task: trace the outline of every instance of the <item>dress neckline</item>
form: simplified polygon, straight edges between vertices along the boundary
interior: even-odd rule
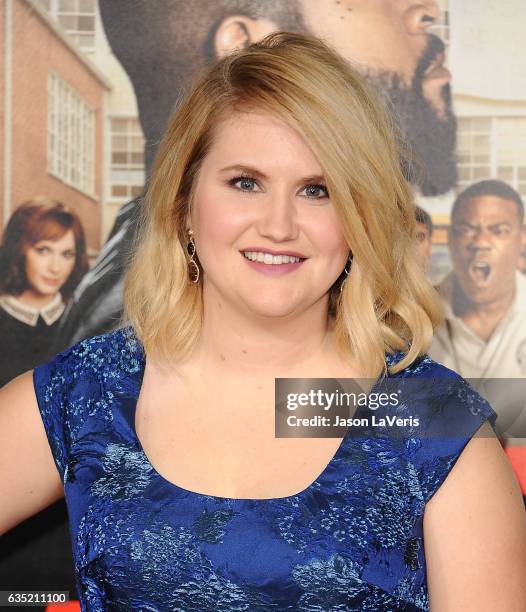
[[[129,423],[133,439],[135,444],[153,475],[167,487],[186,496],[192,496],[203,499],[233,503],[250,502],[254,503],[259,502],[285,502],[292,499],[306,496],[318,487],[344,452],[347,445],[352,436],[350,435],[351,427],[348,426],[335,452],[317,477],[301,491],[287,496],[263,498],[229,497],[214,495],[188,489],[180,486],[164,477],[155,467],[147,456],[136,430],[136,418],[137,406],[142,386],[146,364],[146,356],[140,340],[132,333],[132,349],[138,362],[133,374],[134,384],[133,389],[129,396],[131,401],[129,407]],[[403,355],[402,351],[397,351],[392,355],[386,351],[385,355],[387,364],[390,365]],[[366,406],[359,405],[352,418],[360,418]],[[369,393],[373,391],[384,378],[381,373],[370,389]],[[392,376],[387,374],[386,378]]]

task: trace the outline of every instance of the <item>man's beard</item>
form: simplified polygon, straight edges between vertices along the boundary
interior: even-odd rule
[[[445,105],[444,117],[439,117],[437,111],[423,95],[422,86],[423,74],[440,52],[444,51],[444,43],[437,36],[429,35],[428,45],[416,69],[412,84],[408,87],[403,84],[398,74],[390,72],[366,72],[367,79],[388,99],[388,105],[395,116],[401,129],[403,141],[400,145],[403,171],[408,181],[418,186],[423,196],[435,196],[445,193],[455,186],[457,179],[456,156],[456,119],[452,111],[450,86],[446,83],[440,92]]]

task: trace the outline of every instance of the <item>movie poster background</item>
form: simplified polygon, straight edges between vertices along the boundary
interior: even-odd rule
[[[203,63],[255,40],[274,29],[305,30],[322,35],[382,87],[399,71],[407,86],[386,90],[394,97],[411,142],[421,154],[431,177],[424,189],[415,188],[416,201],[433,219],[432,248],[427,270],[431,281],[437,286],[453,268],[448,245],[451,208],[457,194],[477,181],[498,178],[526,197],[526,7],[521,0],[486,1],[452,0],[417,2],[398,0],[307,0],[295,2],[257,0],[177,1],[139,2],[129,0],[81,0],[4,0],[0,5],[1,36],[0,55],[0,228],[3,233],[13,213],[22,203],[41,195],[67,204],[79,216],[85,229],[90,267],[61,318],[61,327],[49,349],[50,355],[87,336],[113,328],[120,314],[124,255],[133,238],[145,178],[170,110]],[[1,588],[49,588],[74,590],[64,505],[62,501],[4,537],[0,568]],[[421,69],[440,69],[440,52],[451,75],[449,101],[445,91],[426,94],[436,105],[426,106]],[[417,12],[423,7],[435,19],[430,29]],[[508,264],[518,268],[526,263],[526,239],[522,257]],[[420,44],[427,31],[433,35],[435,45]],[[0,355],[0,370],[8,366],[9,354]]]

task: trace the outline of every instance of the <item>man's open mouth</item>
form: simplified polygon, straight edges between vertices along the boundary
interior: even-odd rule
[[[486,283],[492,271],[492,267],[490,263],[483,261],[475,261],[470,264],[468,270],[471,277],[477,284],[482,284]]]

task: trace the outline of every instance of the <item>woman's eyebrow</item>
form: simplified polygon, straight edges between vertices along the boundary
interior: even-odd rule
[[[246,172],[251,174],[258,178],[264,179],[264,180],[269,178],[261,171],[254,167],[244,164],[235,164],[220,169],[219,172],[225,172],[234,170],[239,171]],[[325,180],[324,175],[311,175],[300,179],[300,182],[324,182]]]

